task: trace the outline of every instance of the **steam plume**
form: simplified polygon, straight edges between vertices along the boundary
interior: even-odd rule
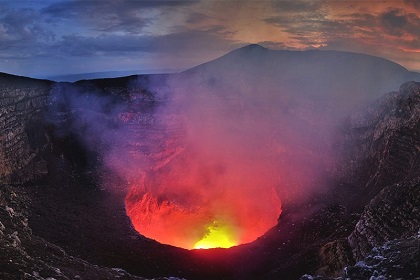
[[[336,155],[331,144],[334,130],[348,112],[384,92],[384,88],[391,90],[412,74],[394,64],[363,55],[331,53],[274,53],[256,45],[232,53],[213,62],[177,75],[141,77],[130,80],[128,97],[111,97],[78,88],[71,87],[66,94],[56,94],[65,101],[54,103],[60,106],[71,106],[65,110],[76,110],[70,128],[87,146],[99,152],[105,166],[126,180],[127,185],[121,189],[127,193],[126,208],[135,228],[141,233],[160,242],[187,248],[229,246],[253,241],[276,223],[281,211],[281,202],[304,201],[317,192],[325,191],[326,179],[333,168]],[[350,76],[352,72],[369,65],[382,66],[383,79],[373,84],[369,78],[360,75]]]

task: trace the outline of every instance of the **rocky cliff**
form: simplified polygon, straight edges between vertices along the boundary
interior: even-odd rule
[[[418,233],[420,229],[420,180],[418,178],[413,180],[395,184],[386,187],[367,205],[350,235],[346,238],[330,242],[322,247],[320,251],[323,267],[317,272],[322,275],[339,276],[352,279],[367,279],[373,276],[378,277],[378,272],[387,279],[413,279],[419,275],[420,264],[418,260],[420,253],[418,249],[419,239]]]
[[[420,229],[420,181],[419,177],[420,141],[419,129],[420,119],[420,83],[410,82],[402,85],[399,91],[388,94],[362,111],[351,116],[344,133],[345,137],[341,147],[345,153],[344,163],[341,170],[339,183],[341,190],[349,188],[343,192],[353,196],[347,203],[347,207],[356,212],[363,208],[362,213],[352,232],[348,237],[326,244],[320,252],[324,267],[318,272],[322,274],[337,275],[344,273],[345,277],[352,277],[356,279],[368,278],[375,275],[373,268],[361,267],[360,263],[354,267],[350,267],[342,272],[343,267],[356,262],[381,258],[385,256],[376,254],[385,251],[392,255],[392,261],[381,262],[382,272],[388,271],[389,275],[382,275],[392,279],[396,278],[411,279],[418,275],[418,241],[415,237]],[[395,248],[400,248],[400,244],[407,252],[407,258],[401,256]]]
[[[420,181],[418,178],[411,181],[407,181],[391,185],[383,189],[366,207],[354,230],[347,239],[353,254],[354,259],[360,260],[367,256],[373,247],[382,246],[385,242],[400,238],[405,238],[416,235],[420,228]]]
[[[347,146],[352,145],[346,161],[350,163],[349,174],[355,179],[357,174],[366,174],[364,178],[360,176],[354,188],[364,192],[369,200],[374,197],[365,208],[362,215],[353,232],[348,238],[355,259],[360,259],[366,256],[374,246],[378,246],[390,240],[414,235],[419,230],[420,224],[419,207],[420,203],[419,196],[420,152],[420,83],[411,82],[401,85],[399,92],[389,94],[372,106],[363,114],[354,115],[351,119],[351,124],[348,135]]]
[[[43,114],[47,108],[48,104],[48,98],[51,82],[20,77],[4,74],[0,74],[0,114],[0,181],[8,183],[20,183],[29,181],[38,177],[44,175],[48,172],[46,161],[43,157],[48,145],[48,141],[46,133],[43,123]]]
[[[345,126],[342,135],[344,139],[339,145],[343,151],[344,157],[341,166],[341,176],[343,185],[350,185],[352,189],[364,191],[367,198],[361,201],[365,204],[371,200],[384,186],[410,179],[417,177],[420,169],[420,158],[418,153],[420,149],[420,100],[419,83],[410,82],[402,85],[398,92],[389,93],[363,110],[352,115]]]

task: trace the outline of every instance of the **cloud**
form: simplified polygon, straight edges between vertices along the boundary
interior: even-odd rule
[[[420,19],[418,15],[414,13],[410,13],[404,10],[398,9],[392,9],[380,15],[380,23],[383,31],[390,35],[398,37],[409,36],[417,37],[420,36]]]
[[[301,2],[297,3],[286,1],[275,4],[279,12],[275,15],[262,19],[267,23],[278,27],[288,35],[289,40],[287,44],[289,48],[308,48],[315,47],[356,51],[380,55],[386,53],[377,47],[388,48],[387,57],[390,57],[390,49],[397,50],[415,51],[419,49],[420,23],[420,18],[409,6],[403,5],[399,8],[392,8],[388,2],[370,6],[359,2],[350,2],[345,5],[337,2],[328,1],[313,3]],[[402,4],[414,5],[409,1],[401,1]]]
[[[216,50],[224,49],[236,42],[224,39],[215,32],[211,33],[203,31],[186,30],[185,31],[161,36],[149,35],[125,35],[103,34],[93,37],[75,35],[63,36],[62,40],[58,41],[51,49],[56,49],[62,54],[74,56],[114,55],[118,55],[141,52],[152,53],[185,53],[189,51],[204,50]]]
[[[287,49],[287,45],[286,44],[281,42],[265,41],[260,41],[262,42],[258,42],[258,44],[270,49],[275,49],[273,50],[280,49]]]
[[[289,48],[304,46],[305,48],[318,47],[324,45],[332,38],[339,38],[343,36],[348,36],[353,33],[352,28],[343,22],[334,20],[330,20],[323,18],[311,18],[309,17],[298,20],[298,18],[286,18],[277,16],[264,19],[265,22],[278,26],[289,35],[289,39],[293,40],[289,42]]]
[[[277,2],[274,2],[274,8],[275,8],[277,12],[290,13],[313,13],[317,11],[319,11],[324,7],[325,3],[324,1],[281,1]]]
[[[108,1],[101,5],[94,1],[68,1],[54,3],[50,5],[35,3],[24,5],[9,3],[0,8],[0,57],[3,63],[0,71],[29,76],[42,77],[54,74],[76,73],[80,68],[82,72],[96,71],[136,69],[140,70],[161,69],[185,69],[219,56],[238,45],[236,41],[227,38],[226,27],[219,25],[205,25],[198,29],[190,29],[182,23],[188,19],[188,14],[184,8],[192,6],[199,1],[128,1],[127,3],[119,1]],[[82,61],[83,67],[77,66]]]
[[[143,28],[151,24],[150,20],[154,16],[149,11],[153,9],[159,9],[183,7],[195,4],[198,1],[137,1],[117,0],[115,1],[69,1],[53,3],[41,10],[42,14],[46,16],[50,21],[55,22],[63,20],[78,20],[82,22],[92,29],[102,32],[121,32],[135,34],[143,33]]]
[[[19,58],[42,54],[45,45],[55,40],[55,36],[53,32],[44,26],[42,19],[36,10],[27,8],[23,9],[16,9],[5,7],[0,10],[0,38],[1,42],[0,47],[1,52],[0,57],[15,57]]]
[[[0,58],[6,59],[33,59],[44,58],[46,69],[49,62],[57,63],[56,59],[63,59],[63,63],[67,63],[71,58],[91,56],[90,60],[94,62],[94,58],[106,60],[108,56],[136,59],[144,54],[152,54],[159,53],[185,55],[190,52],[189,57],[197,57],[206,52],[213,53],[232,49],[235,42],[226,38],[224,26],[206,26],[200,30],[191,30],[183,26],[173,26],[172,30],[163,34],[143,30],[149,25],[157,25],[153,27],[159,31],[159,25],[153,21],[155,17],[162,17],[170,11],[165,8],[188,7],[199,1],[107,1],[99,3],[95,1],[68,1],[54,3],[48,6],[36,5],[29,6],[8,4],[0,8]],[[149,60],[147,66],[153,68]],[[155,11],[151,14],[152,9],[160,9]],[[171,26],[170,20],[166,25]],[[160,61],[160,65],[165,64]]]
[[[289,35],[289,48],[297,47],[300,48],[303,46],[307,48],[322,46],[328,39],[329,35],[334,33],[334,36],[338,36],[347,29],[341,22],[328,16],[329,16],[327,2],[323,1],[281,1],[274,4],[275,10],[275,14],[271,16],[262,19],[264,22],[278,27]]]
[[[404,34],[404,30],[409,23],[409,22],[406,16],[402,11],[398,9],[394,9],[381,15],[380,18],[381,23],[384,28],[387,32],[389,34],[396,36],[401,36]]]
[[[85,17],[94,16],[95,13],[104,13],[105,16],[111,14],[121,15],[124,14],[141,11],[145,9],[152,9],[166,7],[179,7],[192,5],[197,3],[200,1],[179,1],[175,0],[171,1],[139,0],[141,1],[117,0],[93,1],[87,1],[78,0],[74,1],[68,1],[56,2],[40,10],[43,14],[48,15],[52,18],[64,18]]]
[[[210,19],[210,17],[203,13],[199,12],[192,12],[188,17],[186,21],[187,24],[195,24],[204,23]]]
[[[413,8],[417,10],[420,10],[420,2],[417,0],[404,0],[404,3],[409,7]]]
[[[0,58],[16,59],[16,63],[22,66],[32,58],[44,58],[45,69],[55,59],[62,59],[64,63],[83,57],[91,56],[90,60],[98,65],[102,61],[120,56],[129,59],[135,59],[150,54],[148,65],[153,58],[156,64],[164,65],[167,58],[172,55],[178,64],[181,59],[191,61],[190,65],[199,64],[247,43],[263,43],[270,47],[290,49],[325,48],[350,51],[356,51],[379,55],[386,54],[388,58],[396,57],[398,61],[408,61],[420,50],[420,21],[417,10],[419,6],[418,1],[402,0],[380,2],[344,1],[193,1],[138,1],[108,0],[106,1],[91,1],[5,2],[0,9]],[[178,65],[168,65],[163,68],[178,68]],[[405,52],[395,56],[392,52]],[[154,54],[166,54],[158,58]],[[420,69],[419,65],[411,69]]]

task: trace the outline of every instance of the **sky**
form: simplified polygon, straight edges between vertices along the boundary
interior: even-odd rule
[[[246,1],[234,0],[160,0],[68,1],[48,0],[42,1],[0,0],[0,72],[42,78],[70,74],[97,72],[134,70],[142,73],[175,72],[184,70],[216,58],[234,49],[253,43],[257,43],[272,49],[301,50],[314,49],[358,52],[383,57],[398,63],[412,71],[420,71],[420,1],[414,0],[371,1],[319,0],[293,0],[289,1],[263,0]]]

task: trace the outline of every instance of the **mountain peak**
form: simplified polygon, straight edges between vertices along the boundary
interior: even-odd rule
[[[248,45],[247,45],[243,47],[239,48],[239,50],[266,50],[268,49],[258,44],[250,44]]]

